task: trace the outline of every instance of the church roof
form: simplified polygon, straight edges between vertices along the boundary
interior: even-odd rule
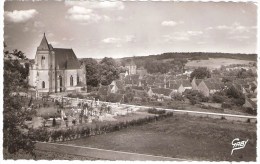
[[[57,48],[53,48],[53,49],[55,53],[55,57],[56,67],[58,67],[60,69],[80,69],[80,64],[73,50],[71,49]]]
[[[45,32],[44,35],[38,48],[38,50],[49,50],[49,45],[45,35]]]

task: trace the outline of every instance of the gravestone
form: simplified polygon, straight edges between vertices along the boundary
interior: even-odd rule
[[[69,116],[68,118],[67,116],[68,122],[68,126],[73,126],[72,121],[73,121],[73,117]]]

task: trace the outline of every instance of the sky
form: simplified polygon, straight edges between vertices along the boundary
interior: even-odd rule
[[[256,53],[257,49],[256,45],[257,21],[257,8],[256,4],[242,2],[238,3],[230,2],[126,2],[108,2],[56,1],[8,1],[4,3],[4,40],[9,49],[17,49],[23,51],[28,58],[34,58],[44,32],[46,33],[47,40],[55,48],[72,48],[78,58],[95,58],[112,57],[117,58],[131,56],[142,56],[160,54],[166,52],[214,52],[237,53]]]

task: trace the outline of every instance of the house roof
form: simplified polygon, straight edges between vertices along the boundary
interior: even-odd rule
[[[169,88],[172,89],[178,90],[177,89],[181,86],[176,83],[170,83],[170,84]]]
[[[158,94],[162,94],[166,96],[169,96],[172,91],[171,89],[161,88],[152,88],[153,93]]]
[[[197,86],[202,82],[202,79],[195,79],[195,82]]]
[[[142,87],[136,86],[132,86],[132,89],[137,90],[144,90],[144,88]]]
[[[56,67],[58,67],[60,69],[80,69],[80,64],[73,50],[71,49],[58,48],[54,48],[55,56]]]
[[[183,82],[182,83],[183,87],[191,87],[191,85],[190,80],[185,79],[181,81]]]
[[[204,81],[204,82],[208,88],[208,89],[213,90],[219,90],[223,87],[222,86],[221,84],[208,81]]]
[[[246,102],[247,100],[249,104],[250,103],[253,108],[256,109],[257,108],[257,104],[253,101],[250,99],[246,98]]]
[[[147,95],[146,91],[142,90],[135,90],[134,94],[135,92],[135,97],[141,97],[141,98],[145,96],[146,95]]]

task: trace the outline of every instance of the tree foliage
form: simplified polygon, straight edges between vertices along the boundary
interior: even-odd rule
[[[98,62],[94,59],[90,58],[88,58],[84,60],[85,67],[86,73],[86,79],[87,85],[93,86],[94,87],[98,86],[99,82],[100,84],[99,66]]]
[[[99,63],[94,59],[90,58],[86,59],[84,59],[83,63],[84,61],[86,71],[86,75],[87,85],[91,86],[96,87],[101,83],[103,85],[108,85],[114,80],[119,78],[120,69],[118,68],[116,63],[114,59],[105,57],[105,58],[102,59],[100,63]]]
[[[211,76],[210,71],[205,67],[200,67],[196,69],[191,73],[190,78],[193,79],[194,78],[199,79],[210,78]]]
[[[237,74],[237,78],[246,78],[255,77],[255,76],[251,69],[249,70],[244,69],[242,68]]]
[[[100,63],[100,72],[101,84],[103,85],[107,85],[111,84],[112,81],[119,78],[119,71],[113,58],[111,58],[105,57],[105,59],[104,57]]]
[[[8,60],[4,60],[4,98],[3,103],[4,101],[3,120],[3,145],[11,154],[15,153],[21,149],[23,149],[25,152],[33,154],[33,150],[34,146],[33,142],[31,141],[26,133],[28,129],[24,123],[25,119],[30,115],[30,111],[25,110],[21,105],[22,99],[19,95],[15,96],[10,95],[14,92],[17,92],[23,87],[27,86],[25,79],[28,75],[26,69],[20,64],[19,60],[24,60],[27,58],[19,51],[13,51],[16,53],[9,53],[8,51],[4,51],[4,54],[7,59]],[[17,56],[19,58],[11,61],[11,55]]]

